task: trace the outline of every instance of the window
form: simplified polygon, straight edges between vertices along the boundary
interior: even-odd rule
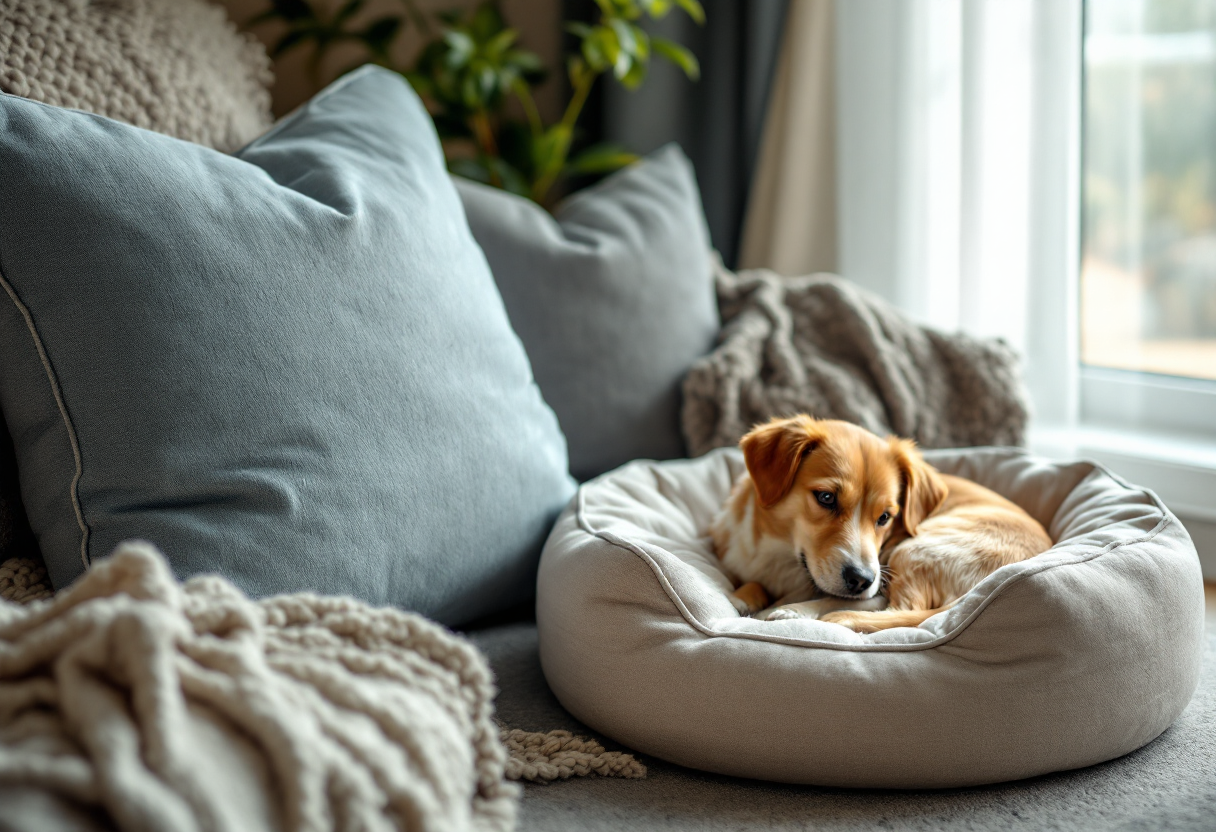
[[[1035,408],[1029,444],[1040,453],[1064,459],[1090,458],[1155,491],[1188,523],[1210,576],[1216,579],[1216,0],[1026,0],[851,0],[836,3],[837,141],[839,268],[844,275],[883,295],[915,318],[943,328],[1005,338],[1025,355],[1026,380]]]
[[[1216,0],[1103,0],[1085,3],[1083,201],[1080,344],[1082,363],[1082,414],[1086,420],[1169,430],[1216,431]]]

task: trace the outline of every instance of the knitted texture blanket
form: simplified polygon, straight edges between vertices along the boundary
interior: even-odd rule
[[[57,106],[80,109],[225,151],[235,151],[266,130],[271,124],[269,84],[272,78],[267,53],[252,35],[238,33],[222,8],[200,0],[107,0],[103,2],[52,0],[0,0],[0,90]]]
[[[717,447],[734,445],[755,423],[804,412],[817,417],[848,420],[880,434],[892,433],[915,439],[926,448],[1022,444],[1030,410],[1017,355],[1005,342],[940,332],[913,323],[880,298],[840,278],[824,274],[786,279],[764,269],[734,273],[719,264],[715,277],[723,327],[716,349],[693,365],[683,384],[682,426],[691,456],[699,456]]]
[[[352,599],[303,594],[250,601],[220,577],[200,577],[178,586],[160,554],[148,545],[125,544],[74,584],[55,595],[39,561],[13,558],[0,567],[0,786],[37,786],[104,809],[121,829],[510,829],[518,793],[502,779],[543,782],[579,776],[645,777],[647,768],[628,753],[606,751],[598,742],[561,731],[529,732],[490,723],[494,690],[488,666],[473,645],[414,614],[369,607]]]
[[[161,556],[148,545],[126,543],[72,586],[49,600],[23,606],[0,602],[0,785],[36,786],[104,809],[121,830],[508,830],[514,822],[519,786],[503,781],[507,756],[492,717],[493,686],[488,666],[473,646],[419,616],[390,609],[374,609],[351,599],[299,594],[252,601],[219,577],[199,577],[179,586]]]

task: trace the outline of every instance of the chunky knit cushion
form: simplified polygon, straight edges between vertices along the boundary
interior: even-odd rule
[[[240,148],[270,127],[270,63],[263,47],[251,36],[239,34],[222,9],[201,0],[0,0],[0,90],[57,106],[85,110],[227,152]]]

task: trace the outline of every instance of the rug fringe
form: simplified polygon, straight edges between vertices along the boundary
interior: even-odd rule
[[[506,767],[506,778],[545,783],[570,777],[595,775],[631,779],[646,777],[646,767],[630,754],[622,752],[608,752],[596,740],[575,736],[568,731],[558,730],[543,733],[504,728],[499,733],[509,755]]]

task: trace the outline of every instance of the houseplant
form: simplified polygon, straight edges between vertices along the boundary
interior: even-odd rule
[[[535,103],[532,90],[549,74],[538,55],[518,45],[518,32],[507,25],[495,0],[488,0],[473,8],[442,11],[431,16],[421,11],[413,0],[400,0],[400,11],[368,19],[363,13],[366,0],[345,0],[335,8],[321,0],[273,0],[272,8],[250,21],[250,26],[278,19],[288,27],[271,49],[272,58],[299,47],[311,47],[310,66],[314,81],[319,87],[321,61],[338,44],[357,44],[366,59],[403,74],[427,103],[439,131],[452,172],[549,204],[560,180],[568,175],[610,172],[634,161],[638,157],[617,145],[597,144],[573,153],[578,123],[596,79],[609,73],[627,88],[635,89],[645,80],[651,58],[657,55],[678,65],[690,79],[700,76],[696,57],[682,45],[647,33],[640,24],[647,18],[659,19],[677,7],[700,24],[705,16],[699,0],[596,0],[596,20],[565,22],[565,29],[572,37],[565,68],[571,94],[559,120],[546,124]],[[407,27],[414,27],[427,42],[408,63],[394,59],[394,45]]]

